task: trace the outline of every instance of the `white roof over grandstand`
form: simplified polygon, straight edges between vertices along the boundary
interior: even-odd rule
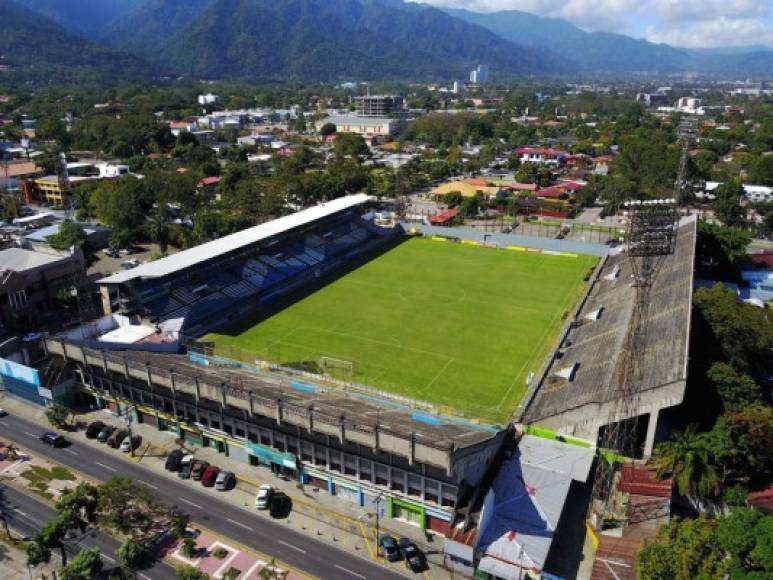
[[[126,271],[120,272],[97,281],[101,284],[120,284],[134,279],[147,278],[159,278],[224,255],[234,250],[260,241],[362,204],[371,198],[365,194],[356,194],[336,199],[232,234]]]

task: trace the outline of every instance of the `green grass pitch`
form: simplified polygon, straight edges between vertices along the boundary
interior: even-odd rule
[[[287,308],[256,324],[246,322],[203,338],[216,342],[216,352],[226,355],[237,353],[241,359],[267,358],[283,364],[319,363],[322,355],[353,362],[353,380],[386,391],[454,408],[468,416],[491,422],[506,421],[524,394],[528,373],[538,372],[562,325],[562,315],[573,307],[585,286],[584,276],[598,259],[590,256],[554,256],[413,238]]]

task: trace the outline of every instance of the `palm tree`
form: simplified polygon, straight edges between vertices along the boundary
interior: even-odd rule
[[[672,440],[658,445],[653,456],[652,465],[656,468],[658,477],[673,476],[678,492],[685,496],[691,495],[699,497],[716,496],[720,493],[723,481],[720,469],[704,435],[695,433],[695,429],[691,427],[682,432],[675,434]]]

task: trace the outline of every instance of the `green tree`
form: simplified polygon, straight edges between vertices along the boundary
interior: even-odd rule
[[[45,415],[49,422],[54,426],[58,428],[69,428],[69,423],[71,415],[70,411],[64,406],[58,404],[54,404],[46,408]]]
[[[115,231],[120,231],[124,235],[133,239],[137,236],[144,224],[154,201],[143,181],[131,176],[115,180],[104,180],[93,193],[91,201],[96,215],[102,222],[113,227]]]
[[[443,200],[446,205],[450,207],[455,207],[459,205],[463,202],[463,197],[460,191],[452,191],[444,195]]]
[[[57,512],[77,514],[82,521],[88,524],[96,524],[97,510],[99,502],[99,489],[90,483],[82,482],[77,485],[74,489],[67,489],[63,491],[56,505]]]
[[[181,538],[185,536],[189,523],[190,519],[188,515],[180,512],[174,512],[171,516],[170,529],[177,538]]]
[[[66,220],[60,223],[58,232],[48,238],[49,245],[54,249],[61,251],[65,251],[73,247],[77,249],[83,249],[87,241],[87,237],[83,227],[79,224],[70,220]]]
[[[114,527],[123,533],[129,533],[136,528],[142,528],[151,521],[151,511],[158,505],[158,501],[154,493],[149,489],[133,479],[125,477],[117,477],[100,486],[98,510],[105,522]]]
[[[717,536],[717,521],[704,517],[683,521],[676,519],[660,528],[654,540],[647,541],[637,555],[636,570],[639,578],[643,580],[692,580],[698,578],[722,578],[727,567]]]
[[[759,185],[765,185],[769,186],[773,185],[773,155],[768,154],[764,155],[761,155],[757,161],[753,164],[749,173],[749,180],[753,183]]]
[[[332,123],[326,123],[321,126],[319,133],[320,135],[325,137],[336,134],[336,125]]]
[[[153,548],[148,542],[135,538],[129,538],[118,548],[117,553],[119,559],[122,564],[128,568],[137,569],[147,566],[153,557]]]
[[[190,537],[185,537],[182,541],[182,546],[181,550],[184,556],[191,558],[195,557],[197,552],[196,543],[194,539]]]
[[[717,350],[717,356],[732,365],[737,371],[755,376],[768,376],[772,362],[769,354],[773,348],[773,319],[764,311],[738,300],[734,293],[726,290],[718,284],[709,289],[701,288],[694,293],[694,305],[702,318],[709,326],[713,335],[705,348]]]
[[[761,387],[749,376],[737,373],[733,367],[726,363],[716,361],[708,370],[707,377],[714,385],[723,402],[725,408],[738,409],[747,405],[764,400]]]
[[[742,198],[744,194],[743,186],[739,180],[735,179],[726,181],[718,186],[713,192],[716,197],[712,203],[715,214],[722,222],[725,226],[736,227],[746,225],[745,213],[740,204]]]
[[[520,183],[537,183],[537,168],[535,164],[530,162],[528,162],[521,164],[519,168],[515,174],[515,180]]]
[[[698,234],[696,248],[696,269],[704,275],[717,279],[731,281],[740,280],[740,267],[747,258],[747,248],[752,238],[751,233],[747,230],[739,228],[722,226],[704,221],[700,221],[698,225]]]
[[[102,571],[103,565],[99,548],[95,548],[89,549],[85,549],[81,551],[73,558],[71,562],[62,568],[59,574],[60,580],[91,580],[98,577]]]
[[[351,156],[353,158],[366,157],[370,155],[370,150],[362,136],[354,133],[341,133],[336,135],[334,150],[335,155],[339,157]]]
[[[717,537],[719,546],[728,553],[731,559],[729,568],[730,578],[756,578],[773,577],[773,516],[767,516],[757,511],[745,508],[734,510],[718,522]]]
[[[47,523],[32,537],[32,541],[27,546],[28,565],[33,566],[50,561],[52,550],[56,549],[60,550],[61,560],[64,567],[67,563],[67,554],[65,548],[64,540],[68,529],[68,522],[62,518],[58,518]]]
[[[188,565],[183,565],[176,568],[175,573],[177,580],[209,580],[209,575],[192,566]]]
[[[655,448],[651,463],[656,469],[659,477],[670,476],[674,478],[678,492],[682,495],[700,497],[718,496],[721,491],[723,482],[721,472],[706,435],[696,433],[691,427],[686,430],[675,434],[671,440],[658,444]]]

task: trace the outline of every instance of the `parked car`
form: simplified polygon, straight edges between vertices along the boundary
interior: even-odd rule
[[[260,510],[268,509],[274,490],[270,485],[261,485],[255,499],[255,507]]]
[[[116,429],[116,427],[109,425],[105,425],[105,427],[101,430],[97,436],[97,441],[104,444]]]
[[[422,556],[415,544],[407,538],[403,537],[398,540],[398,546],[402,555],[405,560],[406,567],[415,573],[420,572],[424,569],[424,565]]]
[[[0,408],[0,417],[5,417],[8,413],[4,409]]]
[[[213,465],[209,465],[204,471],[201,477],[201,484],[206,487],[213,487],[215,483],[217,477],[220,471],[219,467]]]
[[[129,433],[127,429],[118,429],[109,436],[107,440],[107,444],[112,448],[118,448],[121,444],[124,439]]]
[[[61,447],[65,445],[66,441],[63,436],[55,432],[45,432],[41,437],[41,441],[53,447]]]
[[[141,443],[142,439],[140,435],[127,435],[123,440],[120,445],[120,451],[127,452],[137,449]]]
[[[194,462],[193,455],[188,454],[184,456],[181,460],[180,469],[178,473],[178,477],[185,479],[190,478]]]
[[[172,471],[176,472],[180,470],[181,466],[181,462],[184,455],[183,451],[179,449],[174,449],[167,457],[165,463],[165,470]]]
[[[88,439],[95,439],[106,425],[101,421],[95,421],[90,423],[86,429],[85,434]]]
[[[236,479],[234,473],[230,471],[224,470],[219,472],[215,481],[215,489],[219,491],[226,491],[230,489],[235,485]]]
[[[190,475],[191,479],[198,481],[202,478],[204,471],[208,468],[210,464],[206,461],[202,460],[196,460],[193,464]]]
[[[385,533],[379,537],[379,544],[383,551],[388,562],[395,562],[401,560],[402,556],[401,552],[394,537],[389,534]]]

